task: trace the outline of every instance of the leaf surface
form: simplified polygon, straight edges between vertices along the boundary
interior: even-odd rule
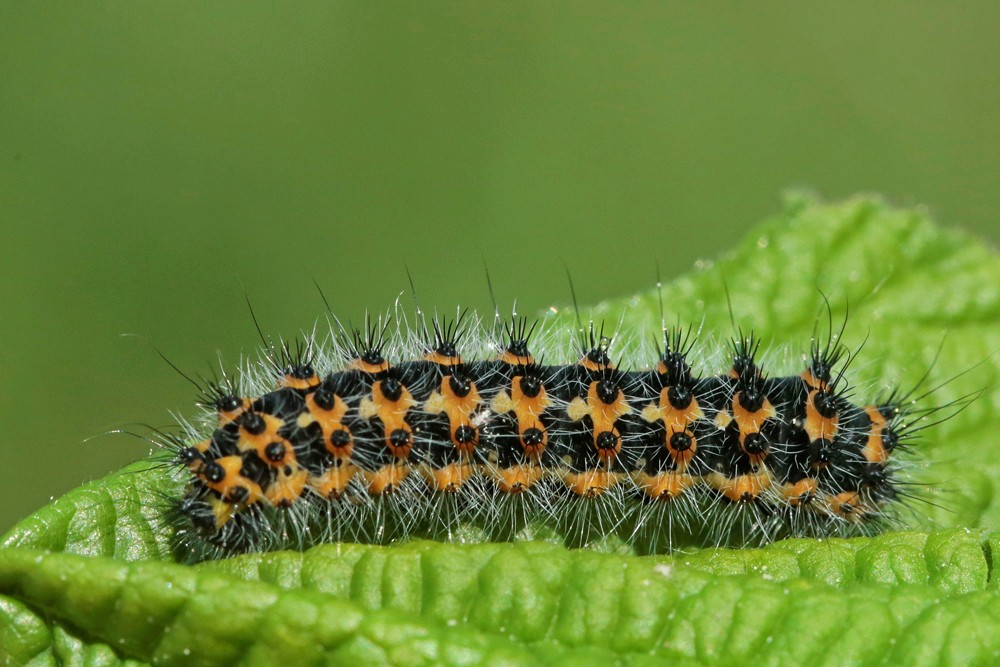
[[[827,204],[793,194],[782,214],[762,224],[732,252],[664,286],[662,313],[657,290],[597,305],[583,316],[621,325],[633,337],[657,338],[661,320],[693,323],[705,332],[697,349],[720,348],[736,326],[755,331],[772,350],[765,362],[770,373],[797,372],[817,322],[825,326],[824,297],[837,317],[850,312],[844,343],[859,351],[849,374],[857,398],[874,398],[898,387],[930,393],[921,404],[951,406],[928,418],[913,451],[904,521],[911,529],[870,538],[782,541],[759,550],[705,549],[654,558],[571,549],[543,542],[488,544],[325,545],[303,553],[253,554],[191,567],[172,563],[171,528],[162,518],[167,499],[179,493],[184,481],[156,461],[143,461],[65,495],[21,522],[3,538],[0,553],[0,665],[249,664],[577,664],[616,659],[623,664],[706,664],[748,662],[756,664],[994,664],[1000,657],[1000,597],[994,571],[1000,525],[997,354],[1000,349],[1000,256],[973,238],[934,225],[922,211],[894,209],[873,196]],[[562,310],[546,316],[546,327],[571,329],[576,315]],[[723,366],[726,360],[709,354],[702,362]]]

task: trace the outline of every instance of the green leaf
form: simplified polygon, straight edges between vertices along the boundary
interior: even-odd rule
[[[165,517],[168,497],[178,497],[183,488],[183,481],[160,461],[151,460],[134,463],[102,479],[84,485],[57,499],[17,524],[2,540],[2,547],[26,547],[91,555],[106,555],[129,560],[171,558],[171,529]]]
[[[890,535],[868,540],[799,543],[752,552],[722,551],[707,557],[635,557],[567,549],[543,543],[464,545],[416,543],[395,547],[323,546],[304,553],[256,554],[193,567],[153,561],[126,563],[113,559],[15,549],[0,551],[0,593],[13,597],[88,640],[115,647],[118,653],[157,664],[310,664],[323,656],[332,664],[569,664],[574,662],[640,664],[652,658],[685,658],[693,664],[754,661],[778,664],[988,664],[996,657],[1000,596],[987,587],[988,564],[979,534],[956,531],[936,537]],[[801,577],[817,559],[830,561],[817,578]],[[38,634],[45,628],[30,614],[18,622]],[[792,557],[772,561],[765,556],[773,549]]]
[[[393,612],[389,609],[364,612],[355,604],[306,589],[286,590],[267,584],[244,581],[206,570],[153,561],[127,564],[113,559],[15,549],[0,551],[0,592],[28,602],[32,607],[84,637],[114,647],[117,652],[156,664],[203,665],[235,664],[274,665],[326,663],[374,665],[421,664],[469,665],[486,664],[531,665],[539,657],[554,664],[577,652],[572,647],[538,646],[536,654],[512,639]],[[36,618],[13,619],[31,631],[37,631]]]
[[[4,539],[0,562],[0,664],[119,664],[127,660],[189,664],[295,664],[325,655],[329,664],[584,663],[615,659],[624,664],[749,662],[768,664],[994,664],[1000,655],[1000,597],[994,571],[1000,525],[997,358],[1000,342],[1000,256],[962,232],[940,229],[920,211],[894,209],[869,196],[829,205],[795,194],[781,215],[763,224],[733,252],[663,287],[663,318],[702,326],[717,342],[731,335],[734,325],[753,330],[776,351],[768,361],[771,373],[797,372],[826,296],[837,318],[850,309],[845,343],[860,349],[850,375],[858,397],[873,397],[894,387],[934,389],[923,404],[952,405],[940,415],[952,417],[924,431],[914,449],[914,485],[904,522],[916,530],[854,540],[789,540],[756,550],[707,549],[665,557],[640,557],[573,550],[547,543],[481,544],[328,545],[303,553],[256,554],[190,567],[171,563],[171,529],[162,511],[184,482],[158,461],[144,461],[67,494],[18,524]],[[659,294],[653,289],[630,298],[598,305],[587,314],[651,338],[661,322]],[[576,316],[564,311],[546,317],[553,328],[572,323]],[[655,239],[676,263],[677,243]],[[957,414],[957,400],[983,393]]]

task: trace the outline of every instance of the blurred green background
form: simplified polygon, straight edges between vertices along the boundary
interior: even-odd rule
[[[208,371],[220,353],[231,367],[259,342],[243,298],[248,294],[266,332],[293,335],[323,313],[312,279],[320,283],[340,314],[357,319],[367,307],[385,309],[406,286],[406,262],[425,305],[488,304],[483,266],[488,265],[502,302],[518,297],[522,313],[569,300],[563,265],[571,271],[583,303],[651,287],[657,262],[667,278],[730,246],[755,222],[779,210],[782,189],[807,185],[829,198],[876,190],[899,204],[927,204],[938,219],[1000,240],[1000,3],[648,3],[297,3],[293,9],[273,3],[26,3],[3,0],[0,10],[0,449],[8,478],[0,488],[0,530],[66,489],[147,453],[149,444],[105,430],[171,424],[170,410],[191,414],[192,388],[159,358],[154,347],[190,373]]]

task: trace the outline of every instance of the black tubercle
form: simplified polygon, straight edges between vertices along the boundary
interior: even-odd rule
[[[693,444],[692,438],[686,432],[674,432],[670,438],[670,445],[675,451],[682,452],[689,450]]]
[[[597,435],[595,443],[598,449],[607,450],[614,449],[617,445],[620,437],[609,431],[603,431]]]
[[[214,404],[215,409],[220,412],[231,412],[239,408],[242,404],[240,400],[237,396],[230,394],[226,394],[217,398]]]
[[[342,331],[342,341],[353,353],[353,357],[373,366],[379,366],[385,363],[384,350],[387,343],[386,333],[392,318],[387,317],[381,322],[373,322],[367,315],[364,330],[352,329],[349,335]]]
[[[335,396],[333,392],[326,388],[322,387],[313,393],[313,399],[317,406],[322,409],[328,411],[333,409],[335,404]]]
[[[263,417],[257,412],[250,411],[242,415],[239,420],[241,425],[246,431],[252,435],[260,435],[266,430],[267,426]]]
[[[606,348],[596,347],[587,351],[586,354],[587,359],[595,364],[602,366],[606,366],[610,364],[610,358]]]
[[[835,417],[838,413],[839,409],[837,396],[832,392],[828,390],[818,390],[813,397],[813,404],[818,413],[823,417],[829,419]]]
[[[538,376],[533,373],[530,373],[520,377],[520,388],[522,393],[529,398],[534,398],[538,396],[543,387],[543,382]]]
[[[507,343],[505,350],[515,356],[525,358],[530,356],[529,345],[530,339],[538,324],[537,320],[533,321],[529,327],[527,318],[522,318],[512,317],[504,326]]]
[[[298,365],[294,365],[286,366],[284,370],[285,375],[301,380],[306,380],[315,376],[315,371],[312,365],[308,363]]]
[[[596,392],[599,399],[606,404],[613,404],[618,398],[620,394],[620,389],[617,383],[612,379],[603,379],[597,382]]]
[[[738,400],[742,408],[750,413],[754,413],[760,410],[763,406],[766,396],[759,385],[757,381],[752,381],[740,389],[738,396]]]
[[[381,384],[381,390],[383,395],[389,400],[394,402],[401,398],[404,386],[397,377],[389,376],[384,379]]]
[[[440,356],[451,359],[456,359],[460,357],[458,349],[461,341],[466,332],[463,325],[463,321],[467,311],[462,311],[455,320],[435,317],[433,321],[433,340],[428,343],[429,347]]]
[[[691,366],[686,359],[695,341],[691,329],[686,330],[678,327],[664,331],[663,349],[661,360],[665,373],[661,373],[664,386],[675,386],[690,389],[694,383]]]
[[[882,443],[886,450],[891,453],[893,451],[898,447],[901,438],[898,432],[894,429],[890,427],[885,427],[882,432]]]
[[[272,442],[265,447],[265,455],[270,462],[280,462],[286,457],[286,446],[280,442]]]
[[[528,341],[523,339],[519,339],[515,340],[511,340],[507,346],[506,351],[517,357],[528,357],[530,353],[528,346]]]
[[[672,385],[668,388],[667,395],[668,400],[672,408],[679,410],[685,410],[690,406],[694,398],[693,392],[691,388],[685,385]]]
[[[611,365],[611,361],[608,351],[612,341],[610,337],[604,334],[603,323],[599,331],[595,330],[595,326],[592,322],[590,325],[582,347],[585,358],[594,364],[600,367],[607,367]]]
[[[460,372],[454,372],[449,378],[449,385],[453,393],[457,396],[461,398],[468,396],[472,388],[472,383],[469,378]]]
[[[767,452],[769,447],[767,440],[760,432],[747,434],[744,439],[744,448],[748,454],[757,455],[762,454]]]
[[[385,362],[385,358],[382,356],[381,349],[371,348],[372,349],[367,349],[361,352],[358,356],[363,362],[374,365],[379,365]]]
[[[831,312],[827,303],[828,311],[827,331],[823,336],[815,329],[810,344],[810,352],[807,364],[807,369],[815,378],[835,391],[844,368],[838,369],[845,360],[844,367],[849,364],[851,356],[846,347],[839,342],[846,326],[846,317],[839,330],[835,330]]]
[[[747,385],[757,380],[761,375],[756,363],[755,358],[759,349],[760,341],[751,333],[748,337],[741,336],[731,342],[733,353],[733,373],[743,385]]]
[[[466,425],[462,425],[457,428],[454,433],[455,441],[462,444],[469,444],[474,442],[476,437],[476,432],[474,428]]]
[[[182,465],[187,465],[203,459],[203,453],[194,447],[184,447],[178,450],[177,458],[177,462]]]
[[[532,446],[536,446],[542,444],[544,437],[543,431],[537,428],[527,428],[521,436],[525,445]]]
[[[225,471],[221,465],[213,461],[208,461],[202,466],[200,472],[208,482],[215,483],[221,482],[225,477]]]

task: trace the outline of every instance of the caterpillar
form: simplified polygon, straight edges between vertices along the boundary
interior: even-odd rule
[[[594,323],[579,325],[568,346],[536,322],[513,313],[486,326],[475,313],[460,310],[454,318],[418,316],[416,328],[391,312],[352,329],[333,318],[325,341],[314,334],[296,344],[266,344],[258,362],[245,364],[238,375],[199,383],[203,419],[182,422],[182,433],[167,438],[171,469],[186,481],[182,496],[166,499],[179,555],[189,561],[336,541],[383,543],[414,537],[457,540],[560,539],[570,546],[623,545],[641,552],[667,551],[686,543],[749,546],[789,536],[865,535],[898,521],[898,502],[906,496],[896,452],[907,450],[917,429],[913,418],[929,413],[914,406],[913,391],[858,402],[845,372],[857,353],[840,342],[847,320],[837,329],[828,305],[827,331],[815,331],[799,373],[772,376],[761,359],[759,338],[739,332],[727,343],[728,366],[714,374],[692,361],[701,336],[694,328],[661,327],[653,349],[641,354],[642,342]]]

